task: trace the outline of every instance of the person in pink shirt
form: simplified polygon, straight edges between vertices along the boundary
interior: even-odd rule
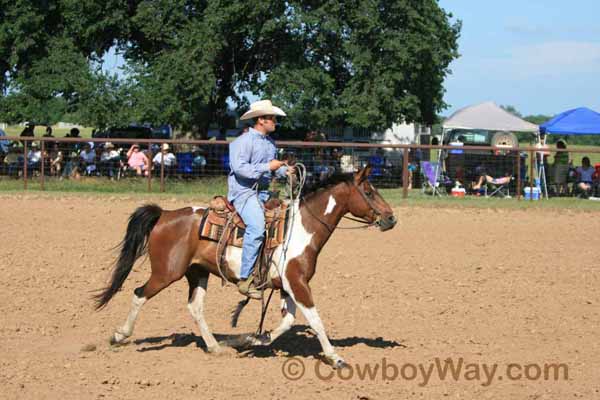
[[[131,169],[135,170],[137,175],[141,177],[142,173],[146,176],[148,175],[149,161],[145,154],[141,151],[138,144],[132,145],[127,154],[128,164]]]

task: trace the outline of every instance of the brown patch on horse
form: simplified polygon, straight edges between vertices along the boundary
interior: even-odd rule
[[[286,271],[286,277],[290,285],[291,291],[296,302],[298,302],[308,308],[314,307],[314,303],[311,291],[308,285],[308,280],[306,276],[307,266],[311,263],[301,263],[299,259],[296,258],[289,261]],[[314,271],[314,267],[308,267]]]

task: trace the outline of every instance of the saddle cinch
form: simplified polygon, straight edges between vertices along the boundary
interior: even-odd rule
[[[222,196],[215,196],[211,201],[203,216],[199,229],[199,235],[200,239],[215,241],[221,244],[223,251],[226,246],[243,247],[243,238],[246,226],[232,204],[227,199]],[[283,243],[287,226],[287,219],[286,217],[288,205],[278,199],[271,199],[265,203],[265,215],[266,235],[263,248],[268,251],[273,249]]]

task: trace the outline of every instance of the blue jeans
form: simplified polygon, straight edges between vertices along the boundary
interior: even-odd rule
[[[264,203],[269,199],[269,191],[259,191],[258,196],[254,194],[233,200],[233,204],[246,225],[243,243],[241,268],[240,275],[240,279],[246,279],[251,273],[255,263],[264,238],[265,230],[265,221],[263,207]]]

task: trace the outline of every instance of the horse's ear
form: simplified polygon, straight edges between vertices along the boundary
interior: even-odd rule
[[[372,171],[372,167],[369,163],[364,168],[358,171],[355,175],[354,179],[357,184],[361,183],[370,176],[370,175]]]

